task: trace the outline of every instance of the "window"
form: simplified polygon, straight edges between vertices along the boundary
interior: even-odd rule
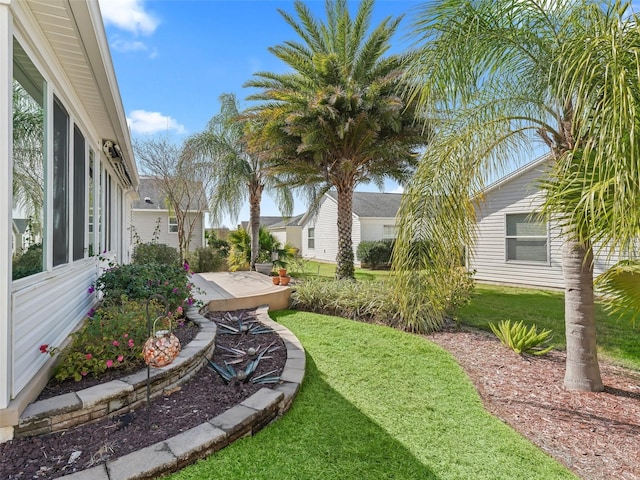
[[[74,128],[73,191],[73,260],[79,260],[84,258],[85,248],[85,173],[86,169],[85,164],[85,139],[76,125]]]
[[[384,225],[383,228],[383,240],[392,239],[396,239],[398,229],[396,225]]]
[[[169,233],[178,233],[178,225],[177,218],[175,217],[169,217],[168,222],[168,229]]]
[[[506,261],[513,261],[538,262],[546,263],[548,260],[548,245],[547,224],[538,215],[525,213],[523,214],[510,214],[506,215]]]
[[[89,236],[88,243],[88,252],[89,256],[95,255],[95,237],[94,228],[95,220],[94,218],[95,212],[95,156],[94,151],[90,149],[89,152],[89,185],[88,189],[89,199],[89,206],[88,229]]]
[[[68,195],[68,174],[69,130],[69,116],[57,98],[54,97],[53,114],[53,184],[52,188],[53,198],[53,229],[52,233],[53,253],[53,267],[69,262],[69,225],[68,218],[69,214]]]
[[[311,227],[309,228],[308,229],[308,248],[310,249],[314,249],[315,247],[315,228]]]
[[[45,147],[46,119],[45,110],[46,82],[16,39],[13,38],[13,97],[12,102],[13,148],[13,192],[12,215],[13,231],[19,233],[13,246],[12,280],[17,280],[43,271],[45,267],[44,258],[43,239],[45,235],[44,229],[45,187]]]

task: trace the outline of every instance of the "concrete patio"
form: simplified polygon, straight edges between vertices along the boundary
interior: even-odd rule
[[[194,293],[194,297],[201,302],[210,311],[227,311],[256,308],[261,305],[268,305],[269,310],[280,310],[288,308],[290,300],[291,290],[290,286],[275,286],[269,276],[257,272],[242,271],[238,272],[213,272],[193,274],[191,280],[198,290]]]

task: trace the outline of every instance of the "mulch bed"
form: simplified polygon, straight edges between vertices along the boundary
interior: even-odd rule
[[[232,382],[227,385],[218,374],[204,366],[188,383],[151,401],[150,406],[112,418],[72,428],[63,432],[37,437],[16,439],[0,445],[0,477],[7,480],[28,479],[51,479],[70,474],[127,454],[171,437],[207,421],[241,402],[262,388],[274,386]],[[225,334],[219,329],[215,344],[245,350],[250,347],[265,346],[273,343],[282,347],[261,360],[255,376],[275,369],[280,374],[286,361],[286,348],[277,333],[255,335],[247,334],[241,336]],[[224,362],[226,352],[216,349],[212,360],[220,365]],[[221,315],[211,318],[218,322],[227,322]],[[63,386],[57,394],[63,393],[68,386]],[[253,316],[252,312],[245,312],[244,316]],[[51,386],[49,393],[56,388]]]
[[[555,458],[584,480],[623,479],[640,479],[640,374],[607,364],[601,360],[600,365],[605,391],[600,393],[568,391],[562,389],[566,354],[557,350],[541,357],[518,355],[503,345],[492,335],[472,330],[456,331],[451,329],[425,337],[452,353],[475,385],[487,410],[510,425],[544,451]]]

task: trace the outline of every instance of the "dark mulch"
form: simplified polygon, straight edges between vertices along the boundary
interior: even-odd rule
[[[453,354],[475,385],[487,410],[510,425],[547,453],[568,467],[583,480],[619,479],[624,480],[640,479],[640,374],[600,361],[600,365],[605,391],[599,393],[568,391],[563,388],[563,382],[566,353],[555,350],[544,356],[519,356],[499,342],[494,335],[470,329],[459,330],[447,329],[427,337]]]
[[[153,400],[148,408],[144,406],[137,410],[123,415],[70,429],[64,432],[31,438],[17,439],[0,445],[0,470],[2,479],[52,479],[88,468],[166,439],[207,421],[239,403],[260,389],[269,385],[244,384],[234,383],[228,385],[208,367],[204,367],[191,381],[181,387]],[[261,361],[255,376],[274,370],[280,373],[286,361],[286,350],[280,337],[276,333],[237,336],[223,333],[219,331],[215,344],[245,350],[252,346],[280,345],[280,349]],[[226,353],[216,348],[213,361],[219,364],[224,363]],[[215,321],[225,321],[220,314]],[[254,315],[249,312],[242,312],[246,315]]]

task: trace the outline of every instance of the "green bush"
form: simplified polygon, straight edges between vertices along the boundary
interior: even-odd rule
[[[132,300],[145,300],[154,294],[161,294],[167,298],[171,311],[175,310],[179,306],[192,305],[194,301],[192,293],[193,286],[188,279],[188,265],[181,267],[173,265],[152,263],[148,264],[128,264],[116,266],[105,271],[98,279],[95,287],[103,293],[103,301],[106,305],[119,304],[122,295]]]
[[[220,255],[219,251],[211,247],[198,247],[197,249],[189,253],[189,264],[193,272],[216,272],[226,268],[226,260]]]
[[[396,303],[390,298],[388,285],[383,281],[369,282],[358,282],[347,280],[310,279],[297,285],[292,295],[292,307],[299,310],[338,316],[355,320],[392,325],[398,324]]]
[[[489,323],[490,328],[503,344],[507,346],[518,354],[526,353],[534,355],[542,355],[547,353],[553,348],[547,344],[550,340],[551,331],[544,329],[538,333],[537,328],[535,324],[529,328],[521,321],[512,324],[510,320],[499,322],[498,327],[492,323]]]
[[[148,328],[146,312],[146,301],[134,301],[123,297],[119,303],[103,307],[92,313],[83,326],[71,335],[72,343],[61,351],[56,347],[45,345],[40,346],[41,352],[53,355],[61,353],[54,373],[56,381],[62,381],[72,378],[78,382],[87,376],[98,376],[111,369],[123,369],[136,367],[142,361],[142,348],[148,336]],[[163,311],[165,307],[151,301],[149,312]],[[175,318],[171,317],[172,327],[175,327]],[[183,312],[179,309],[176,313],[179,315]]]
[[[394,240],[381,240],[379,241],[363,241],[359,243],[356,254],[359,261],[369,266],[374,269],[384,265],[390,265],[393,250]]]
[[[135,246],[132,258],[132,262],[135,264],[147,264],[154,263],[168,265],[179,265],[180,261],[179,253],[177,249],[166,244],[152,242],[150,243],[137,243]]]
[[[43,271],[43,248],[41,243],[31,245],[22,255],[14,257],[12,264],[12,279],[15,280],[35,274]]]

